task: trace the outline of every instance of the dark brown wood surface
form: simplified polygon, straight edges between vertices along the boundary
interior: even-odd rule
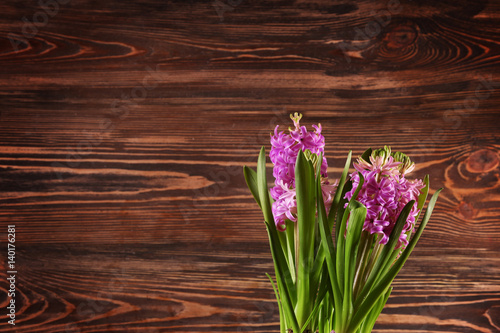
[[[274,271],[261,213],[247,189],[241,172],[243,164],[254,167],[260,146],[269,148],[269,134],[277,123],[289,127],[289,113],[302,112],[306,124],[323,123],[330,177],[337,177],[350,148],[356,156],[369,147],[388,145],[410,154],[417,163],[416,178],[430,173],[432,191],[445,187],[434,214],[416,250],[394,283],[394,291],[373,332],[500,332],[500,153],[500,1],[322,1],[308,0],[122,1],[64,0],[43,2],[5,0],[0,3],[0,240],[0,332],[278,332],[278,310],[266,273]],[[7,225],[16,225],[16,326],[7,323]]]

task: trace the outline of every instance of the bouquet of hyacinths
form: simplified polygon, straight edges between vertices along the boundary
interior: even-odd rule
[[[289,134],[278,132],[278,125],[271,137],[272,148],[270,154],[276,184],[269,191],[266,176],[266,154],[263,146],[258,159],[257,172],[244,166],[244,176],[251,193],[262,210],[269,237],[271,251],[275,266],[276,286],[269,275],[279,306],[281,332],[362,333],[371,331],[390,294],[392,282],[410,255],[429,219],[441,189],[435,192],[430,200],[419,226],[415,231],[415,226],[422,212],[429,189],[428,175],[424,180],[411,180],[406,178],[415,166],[405,154],[391,151],[389,147],[372,151],[368,149],[354,164],[355,172],[348,175],[351,158],[350,152],[343,171],[338,181],[332,183],[327,177],[327,163],[324,153],[325,140],[321,133],[321,125],[315,126],[313,132],[300,125],[301,116],[296,113],[292,118],[295,128],[289,130]]]

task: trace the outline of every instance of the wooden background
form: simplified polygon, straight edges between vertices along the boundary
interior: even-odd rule
[[[430,173],[432,191],[445,187],[432,219],[417,248],[395,282],[395,289],[373,332],[500,332],[500,178],[499,174],[500,118],[500,1],[458,1],[321,1],[310,0],[108,1],[80,0],[25,1],[3,0],[0,7],[0,257],[3,264],[0,273],[0,332],[278,332],[278,309],[265,272],[274,272],[261,213],[243,182],[242,165],[255,166],[260,146],[269,148],[269,134],[276,124],[290,125],[288,114],[301,111],[307,124],[323,123],[330,177],[337,177],[350,148],[356,156],[369,147],[390,145],[411,155],[417,161],[416,178]],[[16,225],[17,313],[15,329],[7,323],[6,241],[8,224]]]

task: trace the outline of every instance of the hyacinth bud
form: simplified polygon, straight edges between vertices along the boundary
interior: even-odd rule
[[[399,162],[397,168],[400,174],[404,175],[410,172],[414,169],[414,164],[409,157],[405,154],[401,152],[392,152],[390,146],[384,146],[384,148],[378,149],[373,151],[371,155],[375,160],[378,157],[381,164],[383,165],[387,163],[390,157],[392,157],[394,162]]]
[[[400,173],[404,175],[410,172],[414,169],[414,162],[412,162],[410,158],[405,154],[401,152],[395,152],[391,154],[396,162],[402,162],[399,166]]]
[[[391,147],[389,146],[384,146],[384,148],[381,148],[373,151],[371,156],[374,158],[381,157],[382,159],[382,164],[385,164],[387,160],[391,154]]]

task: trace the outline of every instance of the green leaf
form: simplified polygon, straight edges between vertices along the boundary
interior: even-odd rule
[[[370,157],[372,153],[372,149],[370,148],[368,148],[361,156],[362,159],[368,162],[370,162],[369,156]]]
[[[429,190],[429,176],[428,174],[424,177],[424,181],[425,186],[422,190],[418,198],[418,203],[417,207],[419,211],[418,215],[416,216],[415,221],[418,221],[423,208],[427,199]]]
[[[319,178],[321,179],[321,168],[323,159],[323,155],[324,154],[320,153],[317,164],[316,163],[315,173],[316,179]]]
[[[296,198],[297,202],[297,214],[299,254],[297,273],[297,304],[296,309],[297,319],[300,326],[304,324],[311,310],[311,304],[314,294],[311,295],[310,277],[314,263],[314,232],[315,224],[316,202],[315,181],[314,170],[311,161],[307,160],[302,151],[299,151],[296,162],[295,171]]]
[[[322,272],[322,277],[321,282],[318,293],[318,296],[315,301],[315,304],[307,320],[303,326],[301,330],[301,333],[305,331],[307,327],[316,316],[316,315],[319,310],[321,304],[328,290],[328,285],[329,281],[328,274],[327,270],[321,270]]]
[[[282,333],[286,333],[287,328],[286,328],[285,324],[284,326],[285,320],[282,305],[280,299],[279,294],[273,281],[271,277],[268,273],[265,273],[265,274],[268,278],[270,281],[277,300],[278,305],[279,309],[280,319],[280,332]]]
[[[320,244],[321,238],[319,234],[318,223],[315,223],[314,228],[314,253],[318,255],[314,257],[316,258],[313,266],[313,271],[315,271],[317,265],[319,264],[321,268],[323,262],[322,255],[323,257],[322,248]],[[321,167],[323,158],[323,154],[320,152],[319,156],[315,171],[316,179],[317,186],[321,187]],[[318,275],[313,272],[313,280],[317,281]],[[314,286],[317,284],[314,282],[310,285]],[[319,179],[319,184],[318,182]]]
[[[295,259],[296,261],[295,254],[295,242],[294,238],[295,238],[294,232],[295,222],[289,220],[285,220],[286,228],[285,232],[286,236],[286,244],[287,256],[286,254],[288,266],[293,279],[293,283],[296,283],[296,276]]]
[[[346,205],[350,201],[345,198],[346,193],[352,190],[353,185],[351,180],[347,180],[342,191],[341,199],[338,205],[337,214],[337,216],[335,228],[335,241],[336,243],[339,236],[339,235],[341,224],[342,219],[344,215],[346,209]]]
[[[282,231],[277,231],[277,235],[286,260],[291,274],[292,272],[292,267],[294,267],[293,258],[293,256],[290,256],[288,250],[288,242],[286,232]]]
[[[367,211],[366,207],[357,201],[353,201],[348,207],[350,209],[349,222],[347,227],[345,247],[345,256],[344,261],[345,265],[344,270],[344,284],[343,315],[344,320],[347,321],[352,314],[353,310],[353,299],[352,299],[354,279],[357,254],[362,229],[366,216]]]
[[[314,232],[315,236],[315,244],[314,251],[316,254],[313,265],[310,280],[311,290],[314,291],[318,289],[318,284],[320,280],[321,275],[323,271],[322,266],[323,268],[325,254],[324,250],[321,244],[321,236],[319,230],[319,223],[315,223],[315,228]],[[317,194],[316,192],[317,198],[320,191],[322,195],[321,186],[321,164],[323,159],[323,155],[324,154],[320,153],[318,161],[315,172],[316,172],[316,184],[317,188],[319,190]]]
[[[391,293],[393,288],[391,287],[384,295],[384,296],[379,298],[377,302],[363,322],[358,332],[361,333],[371,333],[374,326],[388,299]]]
[[[349,151],[343,171],[339,180],[335,195],[331,205],[330,210],[328,217],[329,225],[329,229],[332,230],[335,219],[335,215],[337,212],[339,203],[344,195],[343,191],[345,183],[349,169],[351,161],[352,151]]]
[[[274,218],[272,213],[271,202],[268,188],[267,184],[266,171],[266,154],[265,147],[262,147],[258,158],[257,169],[257,185],[260,203],[261,208],[263,212],[265,221],[273,222],[273,227],[276,228],[274,224]]]
[[[380,274],[383,275],[393,263],[392,257],[398,255],[400,251],[399,249],[395,249],[399,240],[400,236],[408,218],[410,212],[415,202],[414,199],[406,204],[399,215],[395,225],[392,231],[388,243],[384,247],[380,256],[381,260],[380,261],[381,263],[379,269],[376,264],[374,270]]]
[[[246,183],[252,194],[255,200],[262,209],[261,205],[258,190],[257,181],[257,176],[256,172],[252,169],[246,166],[244,166],[243,170],[244,176]]]
[[[368,323],[366,327],[366,333],[371,333],[374,326],[384,307],[388,300],[393,289],[394,288],[390,287],[383,297],[380,297],[374,309],[372,309]]]
[[[425,175],[423,183],[424,181],[425,186],[422,190],[418,198],[418,203],[417,207],[420,211],[422,209],[426,201],[428,195],[429,189],[429,175]]]
[[[358,194],[361,189],[364,182],[364,178],[362,174],[358,172],[359,178],[359,183],[350,201],[349,201],[347,209],[344,211],[342,220],[338,234],[337,239],[337,246],[336,251],[337,259],[336,257],[337,272],[345,272],[345,265],[346,267],[345,258],[345,237],[344,237],[347,224],[347,220],[350,212],[357,206],[356,199]],[[344,298],[346,296],[342,293],[345,289],[345,284],[348,282],[344,279],[345,275],[343,274],[339,274],[338,279],[340,290]]]
[[[321,242],[325,255],[325,261],[328,271],[330,279],[330,286],[334,304],[334,308],[337,309],[334,313],[335,318],[335,322],[341,322],[341,316],[342,312],[338,310],[341,309],[341,296],[337,279],[336,266],[335,257],[336,259],[336,253],[328,223],[324,201],[320,188],[318,186],[317,194],[318,220],[321,238]],[[320,316],[320,321],[323,319]]]
[[[294,308],[291,300],[290,291],[292,288],[292,279],[288,270],[282,249],[277,238],[275,226],[266,221],[265,221],[268,233],[272,256],[275,265],[275,269],[278,286],[279,288],[281,286],[280,294],[282,302],[284,314],[287,317],[294,332],[299,332],[299,326],[295,315]]]
[[[325,253],[324,248],[322,245],[320,229],[320,223],[322,223],[318,221],[317,226],[318,231],[318,235],[320,239],[319,246],[314,262],[313,269],[311,276],[311,283],[312,289],[315,289],[315,286],[317,286],[320,280],[323,269],[322,268],[325,263]]]

